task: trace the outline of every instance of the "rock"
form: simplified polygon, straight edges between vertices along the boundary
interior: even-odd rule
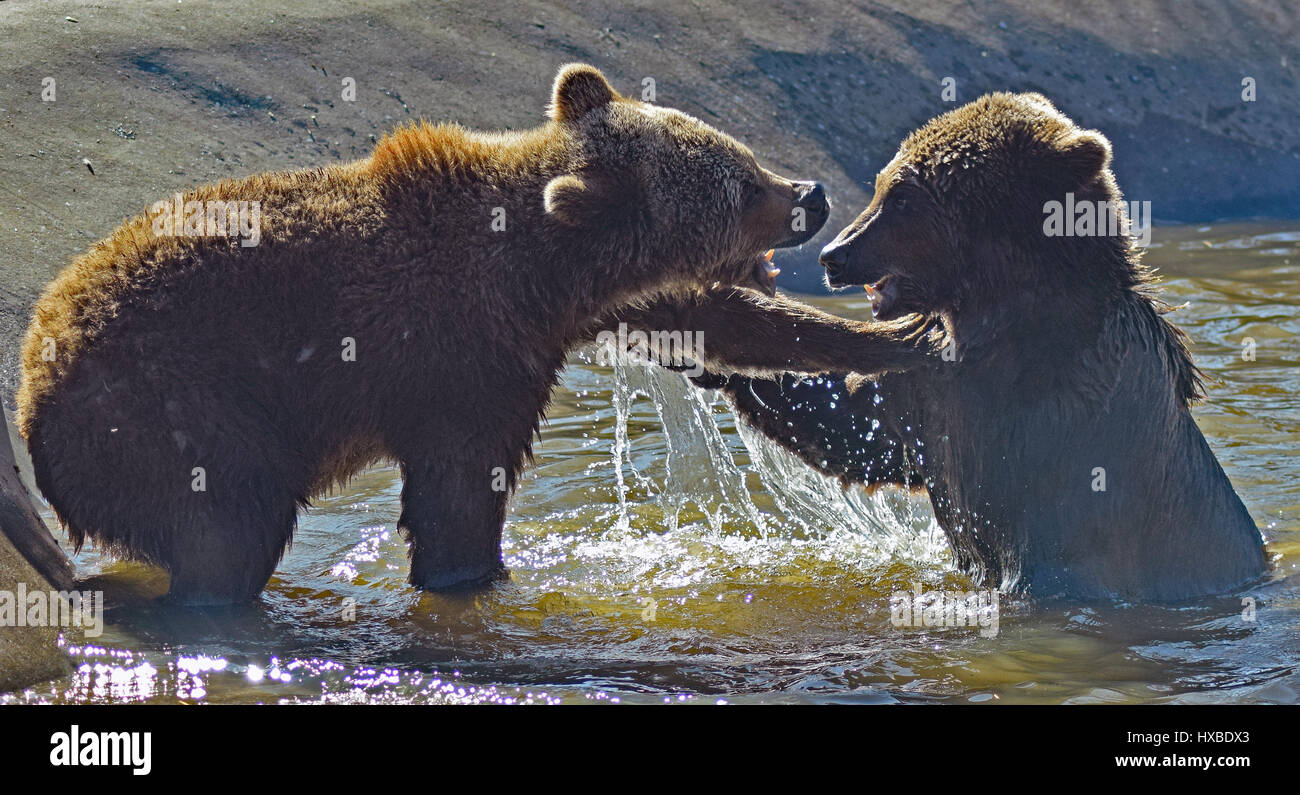
[[[72,589],[73,567],[34,509],[30,496],[19,476],[9,432],[10,426],[6,420],[4,433],[0,433],[0,599],[8,598],[10,603],[22,593],[45,593]],[[0,693],[64,675],[72,669],[70,659],[58,646],[60,626],[16,626],[0,612],[0,681]]]
[[[0,434],[0,534],[6,538],[9,545],[47,582],[62,590],[71,588],[73,581],[73,565],[38,514],[26,485],[20,475],[14,444],[23,445],[22,439],[13,439],[14,432],[5,412],[5,433]],[[24,465],[29,465],[22,447]]]

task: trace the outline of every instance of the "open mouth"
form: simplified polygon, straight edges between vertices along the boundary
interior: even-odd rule
[[[775,278],[782,271],[772,263],[775,250],[771,248],[763,254],[756,257],[751,273],[751,278],[756,289],[770,296],[775,296],[776,292]]]
[[[898,303],[899,295],[894,276],[886,275],[873,284],[867,284],[863,286],[871,300],[873,316],[878,318],[887,316]]]

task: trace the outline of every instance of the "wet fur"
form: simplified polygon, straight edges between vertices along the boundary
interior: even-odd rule
[[[157,236],[146,213],[131,219],[62,272],[37,303],[24,348],[18,422],[31,450],[36,481],[78,547],[89,538],[114,554],[162,566],[171,573],[171,598],[194,604],[251,599],[264,587],[293,535],[297,513],[309,500],[378,459],[397,461],[404,480],[399,527],[411,543],[411,582],[428,589],[474,587],[501,576],[500,541],[506,506],[570,346],[585,340],[593,319],[656,293],[747,280],[755,256],[787,237],[794,183],[761,170],[746,147],[684,114],[624,99],[592,67],[573,65],[560,70],[547,124],[523,133],[478,133],[453,125],[411,124],[380,141],[371,157],[349,165],[255,176],[194,189],[184,199],[261,201],[261,245],[242,249],[235,238]],[[194,468],[206,470],[206,492],[191,489]],[[490,228],[496,207],[505,208],[506,232]],[[346,337],[355,339],[356,361],[341,357]],[[55,341],[55,360],[42,358],[47,338]],[[503,470],[507,488],[491,488]]]
[[[1185,335],[1169,322],[1150,275],[1125,237],[1045,237],[1041,232],[1043,201],[1073,189],[1079,199],[1112,200],[1121,198],[1109,166],[1110,146],[1098,132],[1080,130],[1039,95],[997,94],[940,117],[912,135],[879,178],[874,202],[840,239],[861,242],[859,274],[907,262],[908,307],[943,325],[958,360],[872,379],[852,374],[848,360],[824,380],[788,375],[772,381],[734,375],[721,384],[741,417],[808,464],[847,483],[925,488],[960,568],[981,584],[1047,597],[1172,601],[1232,591],[1257,579],[1266,568],[1261,535],[1192,418],[1189,405],[1201,395],[1200,377],[1187,350]],[[905,180],[936,198],[934,207],[887,222],[889,193]],[[809,351],[801,371],[822,369],[835,351]],[[1093,491],[1095,466],[1106,471],[1106,491]],[[739,323],[729,330],[735,340],[746,340],[752,329]]]

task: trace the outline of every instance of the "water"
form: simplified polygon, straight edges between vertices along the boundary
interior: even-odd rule
[[[737,426],[724,405],[666,372],[596,366],[590,351],[570,366],[537,446],[537,467],[524,477],[504,533],[510,581],[477,596],[453,598],[419,593],[407,586],[405,547],[394,530],[400,486],[394,468],[370,470],[303,516],[294,544],[258,604],[224,611],[192,611],[155,604],[166,578],[144,567],[110,561],[87,549],[76,560],[86,588],[103,588],[109,605],[103,636],[66,644],[79,670],[69,678],[0,697],[9,702],[301,702],[542,703],[555,702],[935,701],[986,702],[1300,701],[1300,465],[1293,453],[1300,440],[1300,224],[1159,228],[1147,260],[1162,269],[1170,302],[1188,304],[1175,317],[1194,339],[1196,360],[1207,371],[1210,399],[1195,410],[1198,421],[1266,538],[1274,567],[1270,579],[1246,593],[1170,608],[1124,605],[1034,605],[1003,596],[997,636],[985,638],[973,628],[899,628],[890,623],[889,596],[918,584],[929,590],[966,590],[924,501],[886,492],[846,492]],[[865,317],[870,311],[862,293],[815,301],[838,314]],[[1254,600],[1256,621],[1243,620],[1243,597]],[[1246,336],[1254,340],[1254,362],[1242,359]]]

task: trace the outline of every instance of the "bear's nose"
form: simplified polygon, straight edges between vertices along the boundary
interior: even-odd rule
[[[801,186],[797,199],[798,205],[814,212],[823,212],[829,209],[829,205],[824,188],[820,183],[806,183]]]
[[[819,263],[828,270],[834,272],[841,272],[847,264],[848,246],[836,242],[832,242],[823,248],[819,257]]]

